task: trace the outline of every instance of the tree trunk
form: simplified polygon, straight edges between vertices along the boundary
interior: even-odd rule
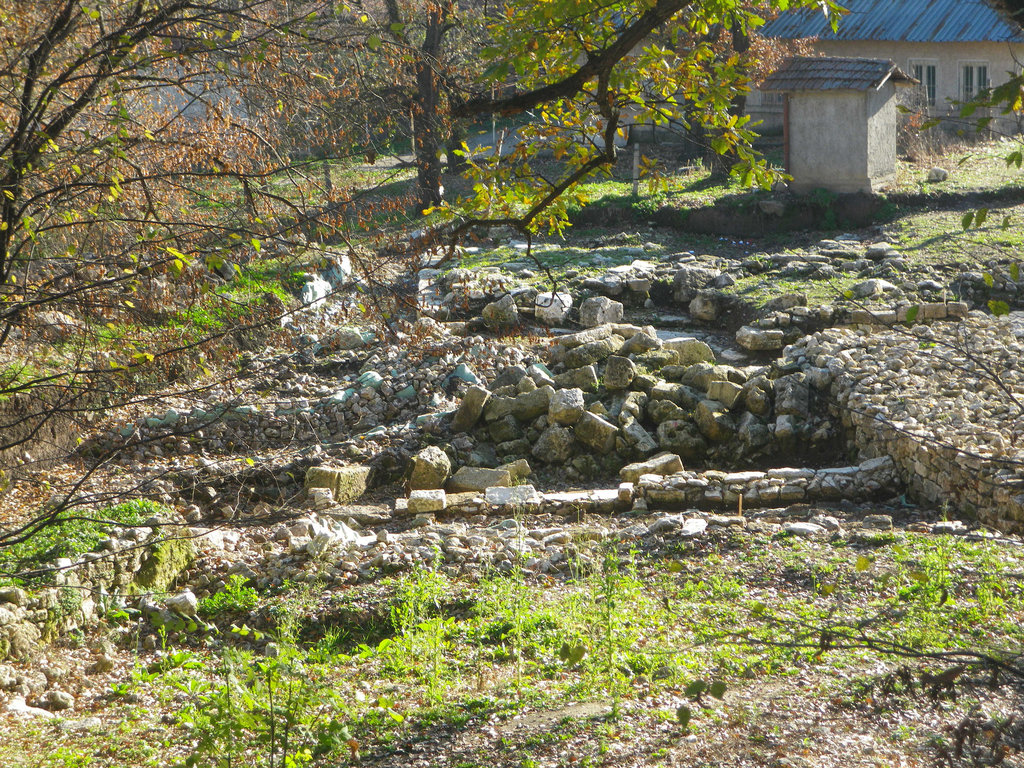
[[[746,68],[746,61],[743,56],[749,51],[751,43],[748,33],[741,26],[734,17],[728,30],[731,36],[731,49],[741,57],[741,67]],[[734,153],[720,154],[710,149],[710,144],[707,160],[713,178],[724,178],[728,176],[732,166],[736,159]],[[745,93],[734,93],[728,114],[739,117],[745,113],[747,97]]]
[[[442,136],[439,116],[440,98],[440,84],[434,65],[439,56],[447,13],[446,9],[436,7],[429,12],[424,40],[416,65],[415,128],[414,145],[419,195],[419,204],[422,209],[440,205],[442,196],[442,166],[441,162]]]

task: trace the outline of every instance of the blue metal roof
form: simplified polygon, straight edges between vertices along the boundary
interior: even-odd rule
[[[1019,24],[985,0],[841,0],[850,11],[839,20],[838,32],[834,33],[822,13],[814,9],[803,9],[785,12],[762,28],[761,33],[766,37],[791,39],[815,36],[823,40],[860,40],[926,42],[1024,42],[1024,32]]]

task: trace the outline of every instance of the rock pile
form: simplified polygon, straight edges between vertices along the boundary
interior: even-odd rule
[[[58,559],[47,568],[53,573],[49,584],[31,587],[0,586],[0,658],[27,658],[37,650],[40,642],[77,628],[85,628],[94,624],[108,610],[126,605],[125,594],[166,590],[194,558],[194,549],[184,527],[165,520],[154,519],[142,527],[110,528],[108,537],[76,561],[66,558]]]
[[[663,451],[676,453],[689,463],[713,462],[728,468],[769,456],[777,463],[802,451],[827,452],[838,436],[830,420],[819,418],[815,402],[830,384],[830,375],[824,368],[808,373],[795,368],[787,372],[767,365],[741,368],[717,363],[709,345],[691,337],[661,338],[654,328],[606,322],[580,332],[557,337],[548,350],[547,363],[503,368],[488,387],[470,386],[452,420],[452,431],[470,433],[470,443],[454,440],[456,463],[496,466],[523,458],[560,470],[569,481],[592,477]]]
[[[981,521],[1006,531],[1024,531],[1024,374],[1019,364],[1024,354],[1024,330],[1010,318],[995,318],[974,311],[962,324],[941,323],[876,331],[828,330],[808,336],[786,350],[786,358],[808,371],[828,371],[834,408],[850,431],[851,438],[864,456],[891,456],[914,497],[923,502],[976,514]]]

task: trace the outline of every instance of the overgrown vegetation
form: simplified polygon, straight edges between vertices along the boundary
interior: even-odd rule
[[[0,549],[0,584],[52,579],[53,563],[60,558],[75,559],[85,553],[93,551],[101,541],[109,537],[110,528],[115,526],[124,527],[140,526],[153,517],[165,517],[171,511],[161,504],[145,499],[135,499],[89,512],[81,510],[74,513],[64,512],[54,517],[51,524],[20,542]],[[12,574],[30,574],[26,579]]]

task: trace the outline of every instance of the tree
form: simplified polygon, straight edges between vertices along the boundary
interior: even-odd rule
[[[439,153],[455,122],[479,115],[535,113],[510,155],[466,153],[475,192],[443,209],[455,222],[455,236],[480,223],[510,223],[527,232],[564,227],[567,196],[589,176],[615,161],[616,143],[629,121],[657,122],[689,116],[719,130],[719,149],[735,151],[748,181],[767,178],[747,144],[750,130],[728,109],[735,90],[746,82],[735,61],[720,59],[706,42],[677,47],[680,40],[698,39],[725,17],[747,26],[756,18],[735,0],[555,0],[543,3],[515,0],[503,4],[369,0],[335,6],[315,0],[284,5],[268,0],[175,0],[154,4],[130,0],[64,1],[53,7],[17,0],[0,11],[0,355],[6,358],[0,393],[21,399],[0,426],[5,471],[36,458],[12,457],[58,416],[84,428],[92,414],[147,398],[157,386],[194,390],[205,359],[229,353],[223,342],[241,331],[275,322],[281,307],[261,293],[224,296],[216,288],[259,255],[267,239],[307,226],[341,239],[359,193],[325,184],[301,141],[311,136],[336,158],[367,154],[394,145],[392,127],[412,103],[421,204],[438,202]],[[0,545],[25,538],[76,503],[78,480],[27,526],[0,535]],[[188,308],[219,312],[221,323],[200,327]],[[554,159],[537,165],[541,152]]]
[[[173,0],[161,3],[109,0],[88,4],[67,0],[53,4],[15,0],[0,11],[0,394],[6,402],[0,421],[0,464],[6,476],[72,450],[74,437],[103,410],[134,402],[158,385],[193,390],[205,360],[220,353],[231,334],[274,320],[279,304],[257,293],[242,301],[217,294],[215,288],[260,250],[263,238],[311,214],[316,188],[305,168],[282,151],[273,115],[244,113],[244,77],[263,60],[308,47],[313,6],[298,7],[290,16],[271,0]],[[75,485],[25,527],[0,534],[0,545],[24,539],[72,504]],[[283,172],[299,178],[283,195],[265,182]],[[217,322],[195,326],[193,310],[217,314]],[[71,433],[71,441],[48,436]]]
[[[711,30],[725,27],[736,40],[743,40],[761,20],[754,7],[737,1],[657,0],[597,3],[586,0],[560,0],[543,4],[509,3],[490,30],[495,42],[482,53],[490,63],[482,82],[514,83],[511,93],[492,96],[477,87],[455,109],[457,115],[493,114],[512,115],[536,109],[536,122],[519,132],[521,138],[511,156],[475,155],[470,163],[477,182],[474,195],[448,210],[460,221],[458,232],[481,223],[514,225],[530,233],[543,226],[556,232],[566,224],[565,203],[582,181],[616,161],[616,145],[631,122],[659,125],[672,121],[701,127],[713,135],[714,151],[735,156],[733,170],[746,183],[770,183],[772,176],[749,146],[753,136],[746,118],[736,113],[734,97],[749,87],[745,64],[736,56],[719,56]],[[839,9],[831,0],[792,3],[768,0],[758,7],[769,10],[796,5],[814,5],[831,15]],[[534,159],[544,150],[562,165],[554,171],[535,168]]]

